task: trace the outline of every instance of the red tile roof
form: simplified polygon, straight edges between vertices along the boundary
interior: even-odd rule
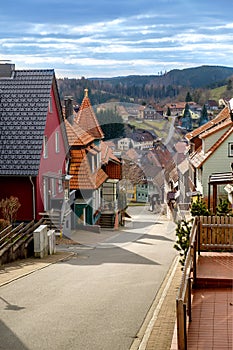
[[[99,125],[98,121],[95,114],[90,101],[88,97],[88,91],[89,90],[85,89],[85,95],[79,110],[77,114],[74,119],[77,124],[84,130],[90,134],[96,139],[103,139],[104,137],[103,131]]]
[[[87,153],[85,149],[74,149],[70,151],[71,155],[71,160],[70,169],[69,173],[72,177],[70,181],[70,189],[95,189],[99,188],[102,183],[109,177],[102,169],[98,169],[92,173],[90,166],[87,156]]]
[[[194,153],[190,156],[190,160],[193,165],[197,168],[200,168],[202,165],[215,151],[233,132],[233,123],[230,124],[232,124],[228,130],[222,135],[208,151],[209,152],[204,153],[201,146],[195,153]]]
[[[72,126],[66,119],[65,121],[65,125],[68,138],[69,146],[84,146],[94,141],[94,137],[81,128],[79,126],[75,121]]]
[[[106,164],[108,163],[110,159],[115,162],[120,163],[122,162],[113,154],[112,150],[105,142],[101,141],[101,160],[102,164]]]
[[[216,132],[221,130],[222,129],[229,127],[232,123],[231,119],[229,118],[228,118],[222,122],[221,123],[217,125],[212,127],[212,128],[207,130],[200,135],[200,138],[205,138]]]
[[[230,116],[228,107],[225,107],[216,117],[208,122],[187,134],[185,135],[186,139],[191,140],[196,137],[201,135],[202,133],[207,131],[223,122],[227,119],[230,119]]]

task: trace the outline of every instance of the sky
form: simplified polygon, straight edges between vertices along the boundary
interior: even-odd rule
[[[175,69],[181,69],[195,67],[203,65],[216,65],[233,67],[233,6],[230,0],[94,0],[9,0],[0,2],[0,61],[9,61],[15,64],[16,69],[54,69],[56,74],[57,78],[74,78],[109,77],[135,75],[157,75]]]

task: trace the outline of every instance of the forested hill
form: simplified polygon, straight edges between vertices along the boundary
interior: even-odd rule
[[[178,97],[181,94],[185,94],[186,90],[203,89],[208,89],[224,85],[228,83],[229,79],[233,80],[233,68],[221,66],[202,66],[194,68],[189,68],[181,70],[177,69],[157,75],[136,75],[107,78],[93,78],[85,79],[85,77],[78,79],[58,79],[58,83],[61,99],[64,99],[65,96],[72,96],[77,103],[80,103],[83,97],[83,92],[85,88],[89,88],[89,95],[93,105],[115,100],[123,102],[138,102],[147,101],[152,99],[155,101],[161,101],[167,98],[173,99]],[[199,95],[204,93],[199,91]]]
[[[201,88],[216,87],[220,83],[224,83],[227,78],[233,75],[233,67],[215,66],[201,66],[194,68],[189,68],[181,70],[176,69],[160,75],[134,75],[122,77],[104,78],[93,78],[90,80],[96,80],[103,81],[110,84],[115,85],[120,83],[124,85],[125,84],[129,86],[135,85],[138,86],[150,85],[161,86],[175,85],[185,87],[197,88]]]

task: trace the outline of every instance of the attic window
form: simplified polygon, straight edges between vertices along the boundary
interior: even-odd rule
[[[228,143],[228,155],[229,157],[233,157],[233,142],[229,142],[231,143]]]
[[[48,139],[46,135],[44,135],[43,142],[43,154],[44,158],[48,158]]]
[[[53,112],[52,105],[52,98],[50,95],[49,102],[49,106],[48,107],[49,113],[52,113]]]

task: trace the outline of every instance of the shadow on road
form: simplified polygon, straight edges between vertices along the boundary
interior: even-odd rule
[[[7,300],[0,296],[0,298],[5,304],[5,310],[18,311],[23,310],[21,309],[25,309],[25,307],[20,307],[20,306],[9,303]],[[1,345],[0,348],[1,350]]]
[[[90,251],[92,252],[88,254],[88,251],[79,251],[77,255],[68,259],[68,260],[61,262],[59,264],[66,263],[73,265],[91,265],[114,264],[126,264],[149,265],[160,265],[160,263],[142,256],[140,255],[122,248],[115,246],[116,247],[111,247],[107,249],[104,246],[103,249],[95,249]]]
[[[12,349],[17,350],[29,350],[13,332],[7,327],[5,323],[3,323],[0,319],[0,349],[3,350],[8,350]]]

